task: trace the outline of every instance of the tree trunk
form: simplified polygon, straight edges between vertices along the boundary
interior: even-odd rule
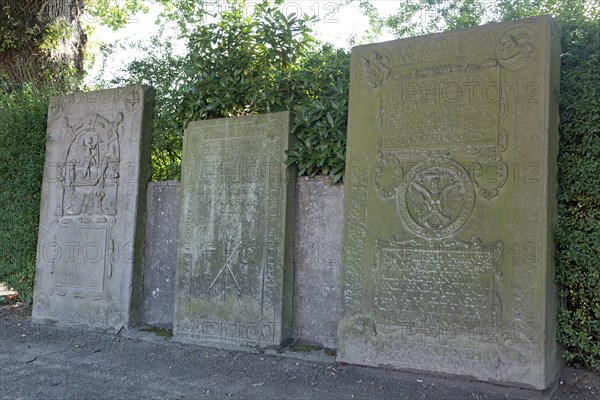
[[[35,81],[48,81],[63,78],[71,71],[82,71],[84,50],[87,38],[81,27],[80,20],[83,10],[84,0],[0,0],[0,76],[16,83]]]

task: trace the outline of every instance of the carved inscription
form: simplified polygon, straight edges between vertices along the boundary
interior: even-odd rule
[[[69,287],[102,291],[104,287],[105,271],[107,230],[100,228],[67,228],[63,230],[62,238],[63,240],[62,246],[56,245],[53,249],[56,256],[57,263],[54,274],[55,286],[60,287]],[[81,238],[85,238],[84,242]]]
[[[411,38],[405,39],[401,46],[394,46],[389,50],[395,65],[400,65],[420,63],[424,62],[434,64],[440,63],[440,61],[470,53],[485,53],[490,48],[490,43],[494,43],[497,39],[496,32],[489,32],[481,31],[476,34],[460,33],[448,37],[440,36]]]
[[[493,311],[494,271],[501,254],[492,246],[474,246],[464,245],[446,246],[441,243],[437,245],[417,245],[410,243],[378,242],[377,247],[376,260],[377,284],[376,309],[380,320],[396,324],[409,323],[415,321],[443,321],[450,324],[492,323]]]
[[[268,344],[273,342],[274,338],[275,325],[270,322],[262,322],[257,324],[251,323],[228,322],[213,320],[191,319],[179,324],[180,329],[188,332],[192,331],[205,338],[221,340],[229,340],[243,341]]]
[[[363,264],[366,248],[367,223],[366,219],[368,192],[368,172],[361,170],[354,175],[348,185],[352,187],[353,196],[348,198],[345,208],[345,216],[346,220],[345,224],[346,230],[345,249],[343,263],[343,285],[342,289],[343,299],[343,307],[350,309],[362,302],[363,278]],[[355,155],[349,155],[350,160]]]
[[[277,225],[279,214],[279,164],[272,159],[259,156],[265,145],[261,141],[263,132],[240,126],[231,126],[233,132],[223,133],[220,139],[215,139],[223,127],[207,128],[197,133],[193,131],[189,135],[200,135],[204,140],[198,142],[199,146],[213,156],[189,161],[190,170],[197,166],[195,173],[197,192],[194,196],[194,204],[203,204],[202,208],[190,212],[186,217],[188,236],[184,237],[185,265],[189,281],[189,297],[221,300],[232,298],[239,300],[245,298],[260,299],[261,308],[270,298],[274,270],[273,266],[272,243],[278,242]],[[227,149],[236,151],[238,155],[222,160],[215,156],[222,147],[223,139],[228,137]],[[274,228],[269,226],[274,223]]]
[[[383,147],[389,149],[446,147],[459,144],[470,145],[495,144],[498,139],[501,97],[499,68],[490,68],[477,72],[453,72],[445,74],[427,74],[411,76],[403,76],[399,79],[388,81],[379,116],[380,126],[378,127],[383,137]]]
[[[276,121],[267,121],[267,122],[255,124],[243,123],[233,123],[210,127],[206,127],[205,131],[195,140],[206,140],[211,141],[220,140],[224,141],[243,138],[260,137],[264,135],[270,140],[277,140],[277,136],[273,136],[270,132],[278,132],[281,128],[281,124]]]

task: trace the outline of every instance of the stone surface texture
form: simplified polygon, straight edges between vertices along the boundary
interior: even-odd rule
[[[146,229],[144,252],[144,298],[142,316],[142,322],[150,325],[164,327],[171,327],[173,323],[175,292],[178,229],[180,212],[180,198],[181,184],[176,181],[165,181],[163,182],[149,182],[147,189],[147,206]]]
[[[107,329],[118,329],[140,321],[143,285],[142,274],[145,196],[146,185],[150,175],[150,148],[154,91],[149,87],[133,86],[93,92],[81,92],[50,98],[44,179],[43,183],[34,296],[33,319],[37,321],[54,321],[71,325],[83,325]]]
[[[559,27],[549,16],[356,47],[352,52],[350,107],[346,173],[344,253],[342,264],[342,313],[338,334],[338,361],[366,365],[423,370],[470,376],[482,380],[545,389],[553,382],[560,364],[555,340],[557,303],[553,277],[554,269],[553,227],[556,217],[556,165],[558,141]]]
[[[331,185],[328,178],[321,176],[313,178],[298,177],[296,187],[295,218],[294,311],[293,315],[294,325],[294,338],[306,343],[329,348],[337,348],[337,328],[339,316],[339,273],[341,266],[341,247],[343,227],[343,184]]]
[[[174,340],[209,344],[266,347],[279,346],[292,335],[293,269],[293,203],[296,172],[283,163],[293,138],[290,134],[290,112],[245,117],[192,122],[185,131],[182,176],[182,205],[179,230],[180,234],[177,270],[177,287],[174,329]]]

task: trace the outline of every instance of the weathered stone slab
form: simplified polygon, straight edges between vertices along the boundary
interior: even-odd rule
[[[43,183],[34,296],[33,319],[38,321],[49,320],[69,324],[78,324],[108,329],[116,329],[138,322],[141,314],[142,286],[142,257],[143,223],[145,204],[145,188],[150,175],[150,147],[154,93],[150,87],[134,86],[122,88],[52,97],[50,101],[44,179]]]
[[[147,201],[146,230],[144,252],[144,297],[142,317],[142,322],[151,325],[165,327],[172,327],[174,313],[178,230],[180,211],[180,181],[166,181],[164,182],[149,182],[147,189]]]
[[[338,360],[349,363],[416,369],[472,376],[482,380],[503,382],[545,389],[554,381],[559,364],[555,339],[557,306],[553,281],[553,227],[556,205],[556,164],[558,141],[559,27],[550,17],[538,17],[520,21],[491,25],[353,48],[346,182],[344,251],[342,273],[342,317],[339,328]]]
[[[180,242],[178,254],[176,306],[173,337],[177,340],[201,343],[246,345],[257,347],[278,346],[286,339],[291,337],[293,274],[291,239],[293,231],[293,206],[295,173],[283,163],[292,138],[290,134],[290,114],[286,112],[237,118],[191,122],[185,133],[182,175],[182,205],[180,223]]]
[[[331,185],[327,178],[321,176],[312,178],[304,177],[298,179],[296,187],[295,235],[294,294],[294,338],[305,343],[331,348],[337,348],[337,329],[339,317],[339,275],[341,264],[343,221],[343,184]]]

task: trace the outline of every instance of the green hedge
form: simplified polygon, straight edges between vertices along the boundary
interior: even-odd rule
[[[0,282],[6,282],[18,291],[23,301],[28,302],[32,301],[41,188],[45,150],[46,123],[48,104],[47,92],[30,86],[18,87],[10,87],[0,82],[0,202],[2,209],[0,216]]]
[[[561,285],[562,306],[559,315],[558,339],[566,348],[566,359],[576,365],[584,365],[588,368],[600,371],[600,22],[591,22],[563,25],[560,118],[559,182],[561,190],[559,196],[559,222],[556,229],[555,240],[557,246],[556,261],[557,282]]]

